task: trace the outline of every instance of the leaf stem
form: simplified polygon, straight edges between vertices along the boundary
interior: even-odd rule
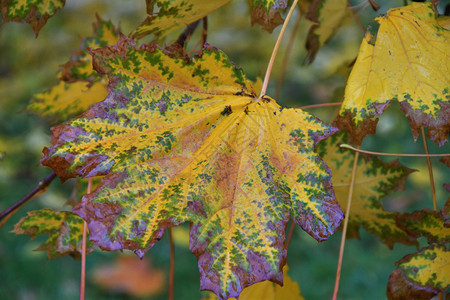
[[[438,211],[437,210],[436,193],[434,179],[433,171],[429,153],[426,139],[425,132],[423,127],[421,127],[421,132],[424,148],[425,153],[427,156],[426,155],[428,169],[432,194],[433,207],[434,211]]]
[[[288,249],[292,238],[295,226],[295,223],[292,219],[291,222],[289,229],[288,236],[285,243],[285,248]]]
[[[359,149],[347,144],[341,144],[339,147],[351,150],[356,152],[368,154],[383,156],[407,157],[441,157],[450,156],[450,153],[444,154],[413,154],[393,153],[386,153],[378,152],[363,150]]]
[[[296,20],[292,31],[289,40],[286,50],[284,54],[282,65],[280,70],[280,74],[278,78],[276,90],[275,95],[275,99],[278,99],[281,91],[281,88],[285,73],[287,68],[287,64],[289,60],[291,52],[296,35],[301,19],[301,13],[299,13]]]
[[[52,171],[46,178],[39,182],[37,186],[31,191],[27,194],[24,197],[7,209],[0,213],[0,229],[8,219],[22,206],[34,197],[36,196],[46,189],[51,182],[56,178],[56,174]]]
[[[179,36],[175,43],[181,46],[181,47],[185,47],[186,41],[188,41],[192,35],[199,24],[200,20],[196,21],[187,25],[185,29]]]
[[[175,299],[174,298],[174,271],[175,263],[174,246],[172,230],[172,228],[169,228],[169,233],[170,253],[170,258],[169,277],[169,295],[168,299],[171,300]]]
[[[85,286],[86,264],[86,260],[87,232],[87,224],[85,220],[84,219],[83,226],[82,244],[81,263],[81,269],[80,290],[80,300],[84,300],[85,298]],[[92,176],[88,181],[87,194],[91,194],[92,184]]]
[[[279,34],[273,51],[267,68],[260,95],[258,99],[260,100],[261,99],[265,96],[268,85],[269,80],[273,65],[282,39],[290,19],[293,13],[298,2],[298,0],[294,0],[294,1],[283,24],[282,28]]]
[[[336,300],[338,292],[342,263],[345,243],[349,217],[350,217],[350,212],[353,190],[355,181],[357,165],[358,160],[359,156],[359,152],[356,152],[354,158],[350,181],[349,191],[348,196],[346,213],[345,214],[344,225],[342,233],[340,247],[338,263],[337,268],[335,285],[332,300]]]
[[[334,102],[330,103],[325,103],[309,105],[301,106],[298,108],[303,109],[315,108],[322,107],[335,106],[339,106],[343,103],[341,102]]]

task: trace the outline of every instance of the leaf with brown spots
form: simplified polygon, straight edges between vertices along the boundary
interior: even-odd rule
[[[446,292],[450,287],[450,252],[446,246],[442,245],[431,245],[416,253],[407,255],[396,263],[397,269],[393,271],[388,282],[387,293],[388,299],[431,299],[440,292]]]
[[[46,23],[48,19],[58,12],[59,10],[63,8],[65,4],[65,0],[0,0],[0,9],[2,17],[5,22],[15,21],[16,22],[25,22],[31,25],[37,37],[40,30]]]
[[[450,241],[450,228],[445,228],[444,224],[445,220],[445,212],[436,212],[425,208],[419,211],[415,211],[412,213],[407,213],[401,214],[397,216],[397,223],[399,227],[404,229],[412,238],[416,239],[421,236],[425,236],[429,243],[444,243]]]
[[[358,137],[359,145],[365,135],[374,132],[375,123],[369,124],[373,117],[382,113],[389,105],[392,100],[398,101],[410,124],[413,133],[416,139],[422,126],[428,128],[427,135],[441,147],[447,140],[450,127],[450,86],[450,62],[448,50],[450,46],[450,31],[442,27],[437,20],[437,14],[432,3],[428,2],[422,3],[414,2],[410,5],[389,10],[385,16],[378,17],[369,25],[369,29],[362,42],[357,60],[348,80],[345,93],[345,98],[340,113],[340,119],[338,124],[342,122],[349,126],[345,127]]]
[[[84,198],[73,211],[88,222],[92,241],[106,250],[131,249],[141,256],[161,239],[166,229],[190,221],[190,249],[197,256],[201,279],[201,289],[214,291],[220,298],[237,297],[245,287],[263,280],[282,282],[282,268],[286,261],[285,232],[287,222],[290,218],[318,241],[326,240],[338,227],[343,217],[341,209],[334,197],[328,167],[313,150],[317,142],[336,131],[302,110],[282,108],[270,96],[260,99],[241,69],[232,64],[224,53],[208,45],[201,56],[192,59],[172,53],[153,44],[137,48],[132,40],[122,37],[116,45],[92,51],[97,72],[109,75],[111,92],[104,101],[93,105],[79,118],[53,128],[52,146],[44,149],[43,164],[52,168],[63,180],[76,176],[87,177],[106,174],[98,188]]]
[[[287,0],[249,0],[251,12],[251,23],[253,26],[256,22],[261,25],[263,29],[271,33],[273,29],[282,24],[283,24],[284,20],[280,14],[286,9],[287,5]]]

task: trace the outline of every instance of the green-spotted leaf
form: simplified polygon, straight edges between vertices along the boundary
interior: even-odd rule
[[[450,127],[450,86],[450,62],[448,50],[450,46],[450,31],[440,26],[436,19],[437,14],[431,2],[421,3],[414,2],[410,5],[389,10],[386,16],[378,17],[369,25],[369,29],[362,42],[359,54],[346,86],[345,97],[340,113],[341,119],[346,120],[347,129],[357,136],[361,135],[359,142],[368,133],[364,125],[374,116],[382,113],[392,100],[397,100],[410,123],[414,136],[418,136],[421,127],[428,128],[427,136],[434,140],[437,144],[442,145],[447,141]]]
[[[263,29],[271,33],[273,30],[275,28],[281,24],[283,24],[284,20],[280,14],[286,9],[287,5],[287,0],[249,0],[251,12],[251,22],[253,26],[256,23],[260,24]]]
[[[181,0],[159,0],[151,1],[147,0],[147,12],[149,16],[145,19],[141,25],[137,28],[133,34],[133,38],[141,38],[152,34],[155,40],[165,36],[174,30],[178,29],[205,17],[230,1],[231,0],[212,0],[214,1],[196,0],[187,1]]]
[[[123,36],[116,45],[93,51],[95,65],[99,73],[107,73],[110,79],[110,94],[104,101],[93,105],[80,118],[53,128],[52,147],[44,149],[45,156],[41,163],[52,168],[63,179],[76,176],[86,177],[107,174],[95,192],[83,198],[81,204],[73,210],[88,222],[92,240],[105,250],[131,249],[141,256],[163,236],[165,229],[186,222],[191,222],[190,249],[197,256],[201,277],[201,289],[214,291],[221,299],[237,295],[247,286],[263,280],[282,282],[282,267],[286,260],[285,237],[286,224],[290,217],[307,232],[319,241],[327,239],[338,227],[343,216],[331,187],[329,169],[313,150],[317,142],[336,131],[300,109],[284,109],[268,96],[258,100],[256,93],[240,68],[233,65],[224,53],[207,45],[202,55],[191,60],[160,48],[155,44],[141,46],[138,50],[132,41]]]
[[[37,36],[41,28],[46,24],[47,20],[59,11],[65,4],[65,0],[0,0],[0,9],[4,22],[14,21],[17,22],[25,22],[31,25],[36,35]]]
[[[450,286],[450,251],[443,245],[433,245],[423,249],[417,253],[407,255],[402,259],[396,263],[397,269],[393,271],[389,279],[387,291],[387,295],[389,299],[430,299],[439,292],[447,292]]]
[[[430,243],[444,243],[450,241],[450,228],[445,228],[443,214],[440,212],[436,212],[425,208],[425,209],[411,213],[412,214],[407,213],[401,214],[397,216],[397,223],[399,227],[404,229],[410,236],[416,239],[421,236],[425,236]]]
[[[28,107],[29,110],[42,116],[61,122],[66,120],[71,117],[78,115],[85,111],[89,106],[104,99],[107,95],[107,81],[99,77],[92,67],[92,56],[89,54],[88,49],[93,49],[115,44],[119,36],[119,31],[115,28],[111,22],[102,20],[98,18],[97,22],[93,24],[94,33],[93,37],[83,38],[81,48],[74,52],[70,61],[63,65],[59,78],[59,83],[45,92],[34,95],[32,101]]]
[[[441,210],[441,214],[444,220],[444,227],[446,228],[450,228],[450,197],[449,197],[444,205]],[[447,191],[450,192],[450,184],[447,184],[446,187],[447,187]]]
[[[62,211],[54,211],[50,209],[40,209],[42,210],[28,212],[27,216],[22,218],[15,226],[13,232],[17,234],[27,234],[34,238],[39,235],[47,234],[50,236],[45,243],[35,250],[45,250],[49,258],[59,257],[67,255],[71,255],[75,258],[81,257],[81,250],[83,227],[83,220],[78,216],[70,212]],[[88,253],[92,252],[96,247],[89,241],[87,249]]]
[[[381,202],[382,198],[392,192],[403,188],[405,179],[413,171],[403,166],[396,160],[389,163],[385,163],[375,156],[364,155],[359,157],[356,173],[350,217],[348,227],[347,236],[351,238],[359,238],[359,228],[361,226],[369,232],[375,235],[391,249],[395,242],[406,244],[416,244],[415,238],[410,238],[403,229],[397,226],[396,221],[396,217],[398,213],[385,210]],[[340,131],[340,132],[319,143],[317,149],[317,151],[331,169],[333,174],[332,181],[334,190],[338,201],[345,210],[346,207],[351,173],[354,157],[354,153],[350,151],[339,148],[339,145],[347,142],[347,133]]]
[[[306,14],[306,18],[313,22],[314,22],[309,31],[305,46],[308,51],[307,61],[310,63],[314,60],[319,48],[326,44],[336,31],[344,19],[350,14],[347,8],[348,0],[313,0],[308,9]]]

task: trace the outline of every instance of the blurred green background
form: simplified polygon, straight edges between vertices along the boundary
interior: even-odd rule
[[[49,145],[51,123],[25,110],[33,94],[43,91],[57,82],[56,75],[60,67],[80,45],[80,38],[91,35],[96,13],[120,26],[123,33],[128,34],[145,18],[145,2],[141,1],[73,1],[69,0],[64,8],[47,22],[36,40],[30,26],[26,24],[8,23],[0,26],[0,153],[5,152],[6,156],[0,163],[0,212],[20,199],[51,171],[39,164],[43,147]],[[48,191],[21,208],[0,230],[0,299],[74,299],[78,298],[80,262],[67,257],[48,260],[44,251],[32,251],[46,239],[42,236],[32,240],[27,236],[10,233],[15,223],[29,211],[46,207],[59,210],[70,209],[66,204],[76,183],[72,180],[62,184],[56,179]],[[346,78],[335,71],[341,67],[345,67],[355,59],[363,33],[353,20],[346,22],[327,46],[320,50],[314,63],[308,66],[301,65],[305,57],[304,42],[310,23],[301,20],[278,101],[284,105],[296,107],[306,105],[341,100]],[[251,28],[247,2],[234,0],[209,17],[208,42],[221,49],[253,79],[263,76],[280,28],[269,34],[257,26]],[[345,249],[339,299],[384,299],[387,281],[396,261],[409,253],[415,252],[415,248],[396,244],[392,251],[373,236],[361,231],[361,240],[348,240]],[[328,299],[332,296],[341,233],[339,232],[321,245],[297,227],[288,252],[289,275],[297,281],[306,299]],[[422,141],[414,142],[406,119],[400,111],[397,104],[393,104],[381,118],[376,135],[365,139],[362,148],[386,152],[423,153]],[[410,175],[404,192],[397,192],[384,199],[385,207],[390,210],[411,211],[425,207],[432,208],[426,161],[418,158],[400,158],[403,165],[420,171]],[[206,294],[199,291],[199,274],[196,260],[181,239],[177,239],[176,252],[175,299],[197,299]],[[118,253],[110,253],[97,250],[87,257],[87,299],[135,299],[122,293],[103,290],[93,282],[93,273],[99,266],[113,262]],[[167,277],[169,264],[169,244],[167,235],[146,254],[157,269],[164,270]],[[441,186],[450,177],[448,170],[444,165],[433,159],[439,208],[449,196]],[[384,13],[390,7],[402,5],[403,1],[376,1],[382,8],[377,14],[369,7],[359,14],[364,26],[379,13]],[[284,51],[292,28],[290,25],[275,64],[268,94],[274,96]],[[329,123],[336,112],[336,108],[317,108],[308,110]],[[429,140],[430,153],[448,153],[448,144],[440,149]],[[166,291],[147,299],[168,299]],[[168,44],[177,37],[178,32],[165,39]],[[191,43],[196,43],[199,34],[193,36]]]

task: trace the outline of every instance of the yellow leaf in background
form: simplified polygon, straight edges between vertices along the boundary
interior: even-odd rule
[[[189,248],[189,229],[185,227],[182,226],[172,227],[172,232],[174,243],[179,246],[186,248]]]
[[[230,1],[231,0],[219,0],[213,1],[195,0],[187,1],[181,0],[165,1],[158,0],[154,1],[147,1],[147,9],[149,16],[138,26],[133,34],[133,38],[141,38],[149,35],[153,35],[153,40],[159,39],[165,36],[171,32],[203,18],[216,10]]]
[[[351,212],[348,224],[347,238],[359,238],[359,228],[363,227],[366,231],[375,235],[390,248],[392,249],[395,242],[409,245],[417,245],[416,238],[411,237],[401,228],[396,224],[396,218],[400,213],[385,210],[382,204],[382,199],[386,196],[394,191],[404,189],[404,183],[409,174],[414,171],[403,166],[396,160],[386,163],[377,157],[369,155],[361,155],[358,160],[352,200]],[[339,145],[343,143],[347,143],[348,133],[341,131],[318,144],[317,151],[325,161],[332,171],[332,181],[336,196],[336,198],[343,208],[346,209],[350,179],[354,158],[354,153],[350,151],[341,149]]]
[[[283,269],[283,287],[278,284],[270,281],[266,281],[254,284],[244,289],[239,297],[239,300],[304,300],[304,298],[301,294],[300,288],[297,282],[291,279],[288,273],[289,268],[286,264]],[[213,300],[218,299],[213,293],[210,293],[208,300]],[[237,300],[233,297],[228,300]]]
[[[111,22],[104,21],[99,18],[93,25],[94,36],[83,39],[81,47],[71,55],[71,60],[62,66],[62,71],[59,75],[59,83],[43,93],[35,94],[31,102],[28,107],[29,110],[41,116],[62,122],[83,112],[90,106],[95,103],[104,100],[107,94],[107,81],[99,76],[92,66],[92,57],[88,50],[106,46],[116,43],[119,35],[118,31]]]
[[[320,47],[327,43],[340,26],[344,19],[350,15],[348,8],[347,10],[348,0],[314,0],[310,5],[307,12],[306,17],[313,22],[313,24],[309,31],[305,46],[308,51],[307,61],[311,63],[314,59]]]
[[[340,110],[341,121],[347,125],[343,127],[352,132],[352,136],[367,135],[368,130],[364,125],[370,118],[383,112],[392,100],[397,100],[409,120],[414,136],[417,137],[421,127],[428,127],[427,135],[433,139],[437,144],[442,145],[447,141],[450,124],[450,105],[449,101],[450,65],[449,53],[450,43],[450,31],[440,26],[437,20],[437,14],[431,2],[421,3],[414,2],[410,5],[389,10],[385,16],[378,17],[369,25],[369,29],[362,43],[358,57],[347,83],[344,102]]]
[[[72,115],[76,112],[80,113],[86,110],[91,105],[104,99],[108,93],[106,85],[103,81],[97,81],[91,87],[89,83],[90,82],[80,81],[69,83],[61,81],[55,86],[46,92],[40,93],[35,95],[33,100],[27,108],[43,117],[51,116],[60,119],[64,119],[68,116]]]
[[[43,209],[35,211],[31,211],[16,224],[15,224],[13,232],[17,234],[26,234],[34,238],[39,235],[48,234],[48,238],[37,250],[45,250],[49,258],[59,257],[67,255],[71,255],[75,258],[81,258],[81,253],[83,225],[83,221],[79,216],[67,211],[54,211],[50,209]],[[97,248],[88,240],[87,249],[88,254]]]
[[[450,30],[450,17],[448,16],[439,16],[437,19],[438,22],[440,26],[448,30]]]

